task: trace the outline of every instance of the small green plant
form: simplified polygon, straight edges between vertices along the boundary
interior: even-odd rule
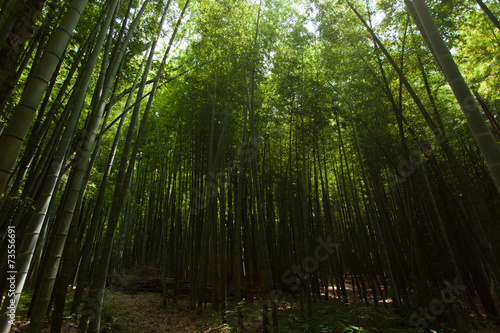
[[[119,332],[128,333],[128,331],[120,321],[120,319],[115,315],[116,311],[116,307],[114,303],[110,302],[111,303],[104,303],[102,310],[101,321],[102,332],[110,333],[113,332]],[[105,292],[108,293],[108,291]]]

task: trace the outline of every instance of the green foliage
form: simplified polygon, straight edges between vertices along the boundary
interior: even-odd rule
[[[279,309],[279,328],[277,332],[306,332],[329,333],[368,332],[402,333],[400,332],[413,333],[420,332],[420,329],[410,327],[404,314],[399,314],[390,310],[381,307],[367,306],[359,304],[343,304],[336,302],[325,302],[321,301],[314,304],[313,309],[313,315],[309,317],[301,311],[298,304],[286,303],[285,309]],[[250,318],[248,312],[256,309],[248,306],[241,308],[245,318]],[[235,315],[233,310],[230,315]]]
[[[163,278],[190,279],[193,299],[204,292],[205,282],[214,294],[222,285],[229,289],[239,268],[234,268],[235,240],[241,239],[245,273],[241,280],[249,285],[279,284],[284,272],[311,256],[318,236],[332,236],[342,247],[302,280],[321,295],[319,284],[343,283],[348,274],[366,279],[364,287],[380,294],[399,291],[399,295],[377,295],[413,306],[430,294],[450,274],[452,261],[473,249],[479,266],[460,262],[465,277],[476,267],[484,268],[483,276],[495,276],[483,251],[495,243],[493,223],[499,217],[499,199],[472,140],[452,91],[400,0],[351,1],[389,53],[435,122],[441,121],[457,165],[452,165],[402,80],[346,2],[334,0],[316,1],[211,1],[192,1],[155,95],[139,148],[129,188],[124,189],[124,208],[112,217],[121,216],[112,261],[113,269],[130,268],[142,260],[155,267],[162,265]],[[472,1],[429,1],[429,5],[468,82],[478,90],[497,115],[500,65],[498,32]],[[411,332],[406,315],[371,306],[318,301],[311,316],[306,316],[303,304],[285,303],[280,307],[280,332]],[[148,97],[141,103],[130,89],[156,31],[163,28],[148,81],[156,77],[171,33],[184,1],[172,1],[164,27],[158,27],[158,16],[165,1],[150,2],[138,28],[134,30],[120,71],[114,83],[116,99],[111,102],[106,126],[123,114],[127,97],[131,94],[131,103],[140,103],[141,115]],[[91,1],[65,53],[53,91],[49,91],[47,107],[61,103],[48,125],[38,154],[30,165],[42,168],[58,139],[56,126],[64,127],[64,116],[71,107],[71,100],[55,101],[73,64],[79,68],[61,95],[68,96],[76,89],[91,49],[80,54],[85,43],[93,39],[104,2]],[[95,201],[101,189],[105,195],[103,212],[97,212],[99,223],[96,239],[90,239],[93,262],[98,261],[109,218],[106,209],[112,202],[119,158],[123,153],[125,130],[120,138],[108,188],[100,188],[116,132],[116,124],[103,133],[86,188],[78,238],[87,235]],[[107,67],[103,49],[93,75],[72,144],[68,151],[68,167],[82,143],[100,71]],[[127,31],[142,1],[122,2],[110,40],[111,52],[120,47],[119,30]],[[115,316],[116,305],[106,305],[103,310],[103,331],[126,332],[125,320]],[[487,201],[487,211],[466,201],[457,166],[464,169],[466,182]],[[245,298],[225,313],[233,318],[239,310],[246,317],[261,317]],[[34,204],[22,188],[11,199],[17,209]],[[61,176],[59,189],[52,206],[61,206],[70,171]],[[261,276],[264,247],[268,250],[273,280]],[[28,75],[25,71],[13,96],[16,100]],[[487,2],[496,15],[500,12],[498,2]],[[122,28],[129,3],[134,11]],[[124,115],[126,129],[130,125],[131,111]],[[485,230],[484,240],[471,230]],[[49,232],[56,218],[48,215]],[[478,212],[491,216],[469,219]],[[474,235],[459,242],[456,235]],[[451,239],[450,252],[446,252],[446,239]],[[51,243],[51,232],[42,243]],[[483,248],[475,243],[477,239],[485,242]],[[48,116],[40,111],[40,122]],[[457,322],[457,315],[445,319]],[[224,268],[227,277],[218,277]],[[211,301],[224,297],[217,293]]]
[[[101,331],[107,333],[117,333],[121,332],[126,333],[131,332],[125,323],[129,321],[129,318],[122,312],[120,312],[120,317],[117,316],[117,308],[118,304],[112,301],[110,302],[106,302],[103,304],[101,318]],[[111,292],[106,289],[104,297],[107,299]]]
[[[499,102],[497,91],[500,84],[499,78],[497,74],[500,69],[500,42],[498,38],[499,32],[486,15],[482,11],[476,10],[466,14],[459,27],[460,35],[456,48],[456,57],[463,70],[464,75],[469,84],[477,90],[494,104]],[[488,4],[489,8],[498,16],[500,12],[500,7],[498,3],[493,2]]]

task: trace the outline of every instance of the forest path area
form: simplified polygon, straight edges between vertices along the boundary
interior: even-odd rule
[[[230,332],[229,327],[220,324],[220,314],[212,310],[204,311],[201,315],[197,315],[195,311],[190,311],[188,301],[183,299],[176,304],[169,303],[165,306],[162,305],[162,298],[160,293],[145,293],[129,294],[121,292],[107,292],[105,296],[103,319],[103,332],[142,332],[146,333],[165,332]]]
[[[237,302],[227,301],[227,324],[222,324],[221,311],[214,311],[208,302],[201,315],[191,310],[188,296],[181,294],[175,304],[170,298],[165,307],[162,303],[162,295],[158,292],[135,292],[107,289],[105,293],[101,324],[101,333],[220,333],[237,332],[258,333],[263,332],[261,310],[256,299],[241,302],[241,308],[245,330],[238,332],[236,310]],[[325,301],[317,301],[312,304],[312,317],[307,316],[307,304],[302,311],[300,304],[286,300],[278,305],[279,328],[275,333],[292,333],[296,332],[307,333],[353,333],[357,332],[374,333],[415,333],[424,331],[409,324],[410,314],[406,311],[397,311],[389,307],[366,305],[357,299],[350,299],[350,303],[341,303],[335,300]],[[432,333],[497,333],[500,329],[463,313],[463,317],[457,323],[456,310],[451,308],[428,325]],[[23,301],[12,332],[27,332],[29,321],[25,318],[29,304]],[[61,333],[74,333],[78,331],[77,316],[65,317]],[[51,326],[46,321],[42,333],[51,333]],[[450,321],[450,314],[454,317],[454,325]]]
[[[157,332],[354,333],[500,333],[500,0],[404,1],[372,0],[66,0],[0,0],[0,298],[0,333],[138,333]]]
[[[202,332],[212,333],[237,332],[236,302],[228,302],[227,324],[221,324],[221,314],[211,309],[211,305],[207,303],[207,307],[199,316],[195,310],[190,310],[188,296],[180,297],[176,304],[169,302],[163,307],[161,294],[152,292],[142,292],[131,294],[118,291],[108,291],[105,295],[103,311],[102,333],[118,332],[129,333],[136,332],[153,333],[160,332],[187,333]],[[313,312],[312,317],[308,318],[302,311],[299,304],[286,302],[280,304],[278,313],[279,319],[279,327],[278,332],[332,333],[349,332],[405,333],[423,332],[409,324],[409,318],[406,312],[397,312],[389,308],[368,306],[358,301],[344,304],[334,301],[319,301],[312,304]],[[431,332],[448,333],[454,332],[481,333],[498,333],[500,328],[482,324],[477,320],[464,316],[461,327],[451,327],[446,314],[430,324]],[[242,306],[243,318],[245,325],[246,332],[262,332],[262,321],[261,312],[254,303],[248,302]]]

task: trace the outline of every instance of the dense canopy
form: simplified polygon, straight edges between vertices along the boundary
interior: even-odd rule
[[[386,307],[403,315],[406,325],[395,332],[434,329],[443,323],[465,333],[475,319],[500,325],[500,126],[500,2],[493,0],[404,0],[226,0],[218,1],[196,0],[0,0],[0,207],[2,312],[0,316],[0,332],[8,332],[20,318],[21,303],[29,303],[28,332],[41,332],[48,320],[52,332],[59,332],[68,315],[78,319],[79,331],[101,332],[104,290],[141,268],[156,273],[164,306],[188,298],[191,310],[201,314],[210,305],[224,324],[236,318],[234,330],[280,332],[278,310],[285,304],[299,303],[305,319],[312,316],[315,302],[363,302],[369,307]],[[310,332],[345,332],[316,322],[310,326]],[[249,299],[255,316],[248,315]]]

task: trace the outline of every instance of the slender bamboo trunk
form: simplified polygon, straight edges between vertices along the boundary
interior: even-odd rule
[[[485,3],[481,0],[476,0],[476,2],[481,8],[495,26],[500,30],[500,22],[496,17],[491,11]]]
[[[123,154],[118,176],[123,175],[117,180],[123,184],[117,183],[113,200],[111,219],[108,224],[103,245],[103,251],[100,257],[94,278],[91,284],[91,287],[82,318],[80,327],[85,327],[89,316],[90,320],[88,331],[93,332],[99,331],[106,277],[111,257],[111,247],[113,242],[115,230],[119,220],[119,214],[130,179],[146,122],[147,118],[153,99],[154,93],[157,89],[159,80],[162,75],[168,55],[190,0],[187,0],[177,22],[164,55],[152,88],[152,93],[148,101],[138,132],[130,160],[128,160],[128,153]],[[149,60],[145,72],[149,72],[150,62]],[[169,1],[165,9],[167,13]],[[144,9],[148,1],[143,4]],[[124,172],[128,164],[128,170]],[[147,82],[144,78],[143,83]]]
[[[122,129],[125,121],[125,117],[122,117],[118,126],[115,137],[102,178],[95,206],[93,212],[86,238],[82,251],[82,255],[76,286],[71,312],[73,314],[79,313],[81,300],[83,295],[84,288],[84,284],[87,279],[89,270],[92,251],[91,251],[99,220],[102,214],[103,207],[105,202],[104,198],[113,163],[118,146]],[[143,62],[136,76],[132,87],[135,88],[145,63]],[[127,100],[125,110],[131,102],[133,96],[131,92]]]

